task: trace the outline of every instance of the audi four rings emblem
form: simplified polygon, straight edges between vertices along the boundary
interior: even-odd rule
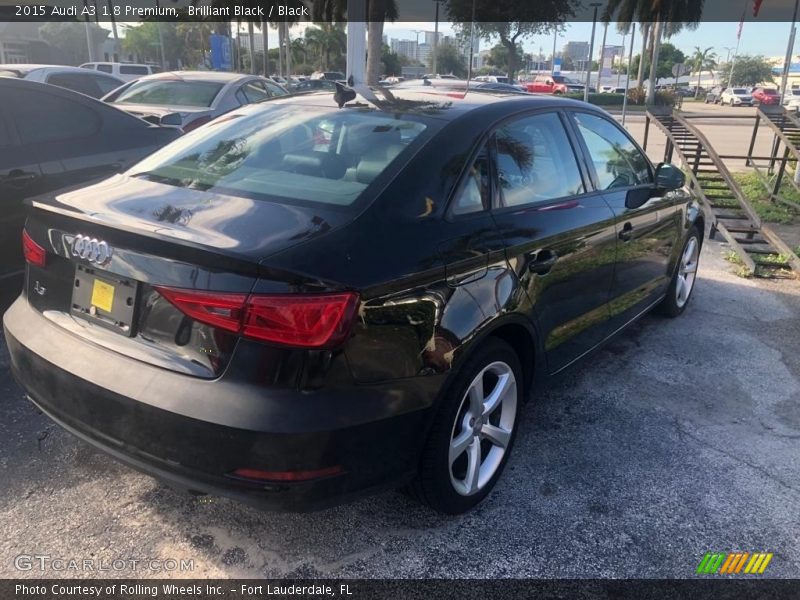
[[[72,254],[76,256],[98,265],[104,265],[111,259],[112,253],[112,248],[104,241],[100,241],[96,239],[81,235],[76,235],[73,241],[72,248]]]

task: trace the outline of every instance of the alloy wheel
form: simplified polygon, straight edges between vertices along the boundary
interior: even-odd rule
[[[675,287],[676,293],[676,303],[680,309],[686,304],[690,296],[695,282],[699,261],[699,244],[697,238],[693,236],[689,240],[683,252],[677,277],[677,283]]]
[[[497,361],[486,366],[472,381],[463,397],[452,429],[449,450],[449,470],[451,483],[458,494],[468,496],[476,494],[487,485],[499,468],[510,442],[516,418],[517,394],[517,383],[513,370],[506,362]]]

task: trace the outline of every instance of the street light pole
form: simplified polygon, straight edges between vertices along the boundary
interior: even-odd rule
[[[439,20],[439,3],[443,0],[433,0],[435,4],[435,21],[434,36],[432,54],[432,70],[433,74],[437,74],[437,64],[438,42]]]
[[[625,126],[628,98],[628,94],[630,87],[630,70],[632,61],[635,38],[636,24],[631,22],[631,37],[628,62],[626,68],[626,80],[625,93],[623,101],[622,118],[622,125]]]
[[[555,74],[555,64],[557,48],[558,32],[558,26],[556,24],[554,34],[553,49],[551,69],[551,74]]]
[[[600,58],[598,67],[598,72],[597,91],[600,92],[601,88],[600,84],[604,66],[605,52],[606,42],[607,40],[608,22],[606,22],[604,28],[603,40],[600,51]]]
[[[781,107],[785,98],[788,86],[788,80],[796,33],[796,22],[798,14],[798,9],[800,5],[800,0],[795,0],[794,10],[793,14],[792,23],[783,72],[781,88]],[[800,172],[799,168],[796,172]]]
[[[595,37],[598,8],[602,4],[599,2],[594,2],[588,5],[594,8],[593,15],[592,30],[588,58],[588,62],[584,93],[584,102],[588,102],[589,91],[592,68],[592,59],[594,47],[594,41]]]

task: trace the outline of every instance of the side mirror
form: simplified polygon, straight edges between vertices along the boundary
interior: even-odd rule
[[[159,125],[166,126],[179,127],[182,125],[183,121],[180,113],[174,112],[175,113],[170,113],[163,116],[159,119]]]
[[[655,177],[657,189],[669,192],[682,188],[685,184],[686,180],[685,174],[678,168],[668,163],[663,163],[658,166]]]

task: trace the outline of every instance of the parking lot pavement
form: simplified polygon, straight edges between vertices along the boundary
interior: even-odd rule
[[[226,500],[186,497],[105,457],[53,425],[26,402],[8,374],[8,356],[3,345],[0,358],[0,577],[41,576],[40,571],[16,571],[13,559],[20,554],[45,554],[54,557],[102,560],[145,558],[194,559],[194,572],[169,571],[170,576],[535,577],[691,577],[705,551],[774,551],[768,575],[800,578],[800,525],[796,517],[800,494],[800,382],[800,283],[743,280],[731,274],[718,242],[707,243],[696,294],[684,318],[672,320],[649,316],[561,380],[538,392],[525,409],[518,441],[504,477],[486,503],[464,517],[441,517],[393,492],[323,512],[303,515],[263,513]],[[106,576],[164,576],[163,572],[124,569],[102,573]],[[98,573],[49,570],[45,576],[94,576]]]

